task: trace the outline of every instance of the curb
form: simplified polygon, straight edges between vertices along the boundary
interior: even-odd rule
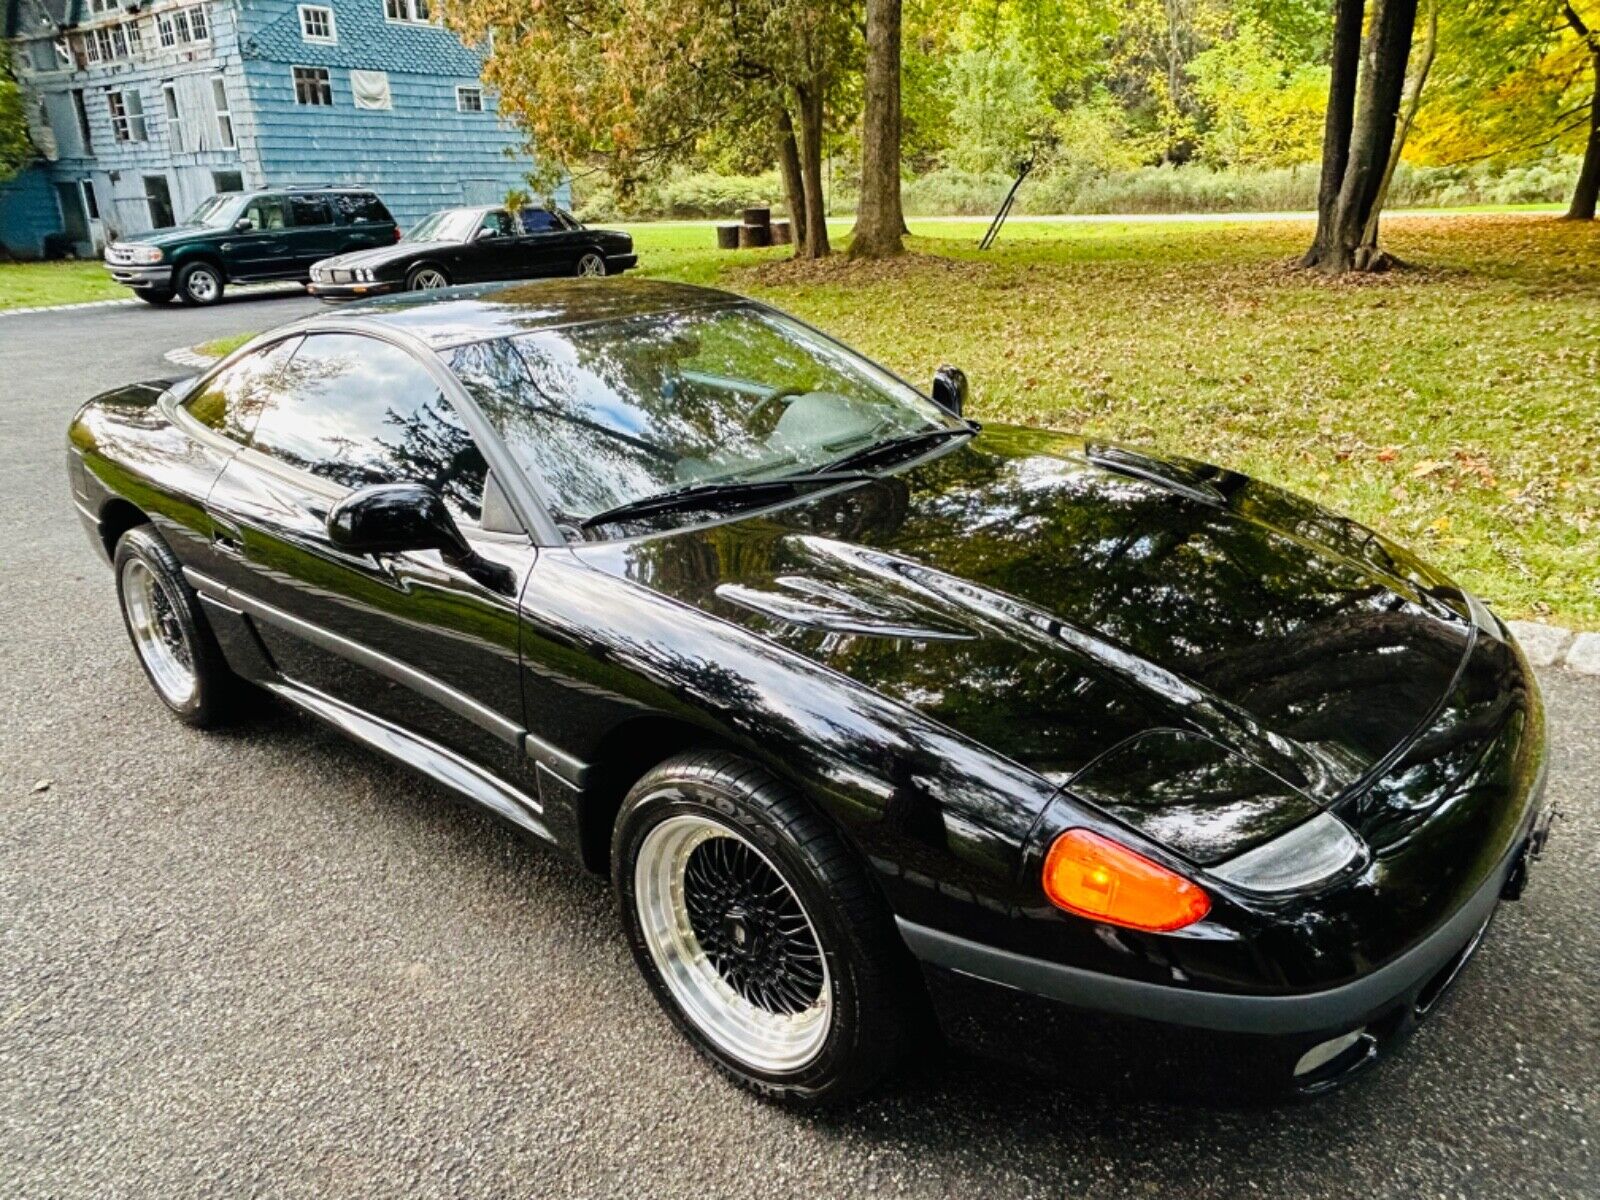
[[[103,308],[145,306],[144,302],[135,297],[124,297],[53,305],[45,305],[0,309],[0,319],[20,315]],[[232,285],[228,290],[230,295],[268,295],[278,293],[289,294],[301,290],[297,284],[274,281],[265,283]]]
[[[219,356],[200,353],[195,347],[180,347],[163,353],[163,358],[167,361],[176,365],[189,368],[203,369],[211,365],[219,360]]]

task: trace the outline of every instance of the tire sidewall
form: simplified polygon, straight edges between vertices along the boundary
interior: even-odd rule
[[[608,273],[604,257],[596,251],[590,250],[581,254],[575,267],[575,274],[580,277],[606,277]],[[582,264],[591,259],[597,260],[599,265],[598,275],[586,276]]]
[[[201,727],[213,723],[217,716],[217,685],[211,639],[195,594],[180,574],[170,550],[148,526],[139,526],[125,533],[118,542],[113,560],[119,610],[135,656],[157,698],[185,723]],[[162,692],[135,640],[124,589],[124,567],[131,558],[137,558],[156,576],[175,609],[193,668],[195,687],[186,702],[176,705]]]
[[[735,791],[701,779],[657,779],[624,806],[616,827],[613,848],[613,881],[618,895],[622,921],[635,961],[658,1001],[690,1042],[724,1071],[763,1095],[789,1100],[821,1100],[835,1088],[853,1056],[861,1051],[854,939],[802,851],[758,808]],[[646,835],[660,823],[678,814],[704,817],[739,834],[766,855],[799,899],[815,932],[827,963],[831,1005],[831,1026],[822,1047],[811,1061],[793,1072],[775,1073],[753,1069],[717,1046],[685,1015],[668,988],[644,938],[637,908],[634,865]]]
[[[430,271],[439,275],[444,281],[443,286],[450,286],[451,282],[449,274],[442,268],[430,263],[422,263],[413,266],[406,276],[406,291],[412,291],[425,290],[417,287],[417,279],[424,271]]]

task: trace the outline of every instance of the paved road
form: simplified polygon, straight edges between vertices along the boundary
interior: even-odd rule
[[[0,478],[6,482],[0,601],[0,804],[0,1192],[17,1196],[297,1195],[852,1196],[1546,1196],[1600,1196],[1600,940],[1593,896],[1600,873],[1600,686],[1565,675],[1545,679],[1557,747],[1550,787],[1568,815],[1524,904],[1508,906],[1453,996],[1400,1057],[1358,1086],[1310,1107],[1225,1112],[1101,1100],[1091,1077],[1055,1090],[968,1063],[935,1061],[885,1095],[826,1118],[788,1116],[729,1089],[681,1044],[633,974],[604,886],[415,779],[295,717],[270,715],[236,734],[201,736],[168,719],[140,676],[117,620],[109,576],[75,525],[62,479],[62,428],[78,403],[101,387],[158,373],[162,349],[284,320],[308,306],[303,298],[234,304],[199,314],[123,309],[0,320]]]

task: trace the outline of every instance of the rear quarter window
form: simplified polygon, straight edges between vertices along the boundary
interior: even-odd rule
[[[339,220],[345,224],[375,224],[392,223],[392,216],[379,198],[373,193],[335,193],[330,198]]]

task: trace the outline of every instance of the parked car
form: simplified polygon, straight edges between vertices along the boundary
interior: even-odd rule
[[[1430,1013],[1544,843],[1545,728],[1534,676],[1504,624],[1477,599],[1395,544],[1310,502],[1228,470],[1058,433],[967,420],[961,373],[941,368],[929,397],[799,320],[724,292],[632,280],[483,286],[388,299],[282,326],[187,383],[129,385],[84,405],[70,427],[70,487],[91,540],[109,560],[135,652],[162,702],[192,726],[223,721],[245,680],[399,760],[611,878],[636,964],[674,1022],[728,1076],[770,1097],[806,1105],[865,1088],[925,1038],[925,1011],[952,1037],[1019,1059],[1095,1096],[1142,1069],[1177,1087],[1310,1094],[1353,1077]]]
[[[135,295],[151,304],[165,304],[176,294],[186,305],[216,304],[228,283],[279,280],[309,281],[312,264],[336,254],[396,243],[401,233],[378,195],[368,189],[341,187],[294,187],[217,194],[204,201],[181,225],[119,239],[108,246],[103,259],[114,280],[133,289]]]
[[[638,264],[631,237],[624,232],[588,228],[560,208],[528,207],[514,214],[503,208],[478,206],[443,210],[426,216],[395,245],[337,256],[316,264],[312,272],[310,292],[329,301],[353,300],[401,290],[429,290],[458,284],[552,276],[596,277],[619,273]]]

